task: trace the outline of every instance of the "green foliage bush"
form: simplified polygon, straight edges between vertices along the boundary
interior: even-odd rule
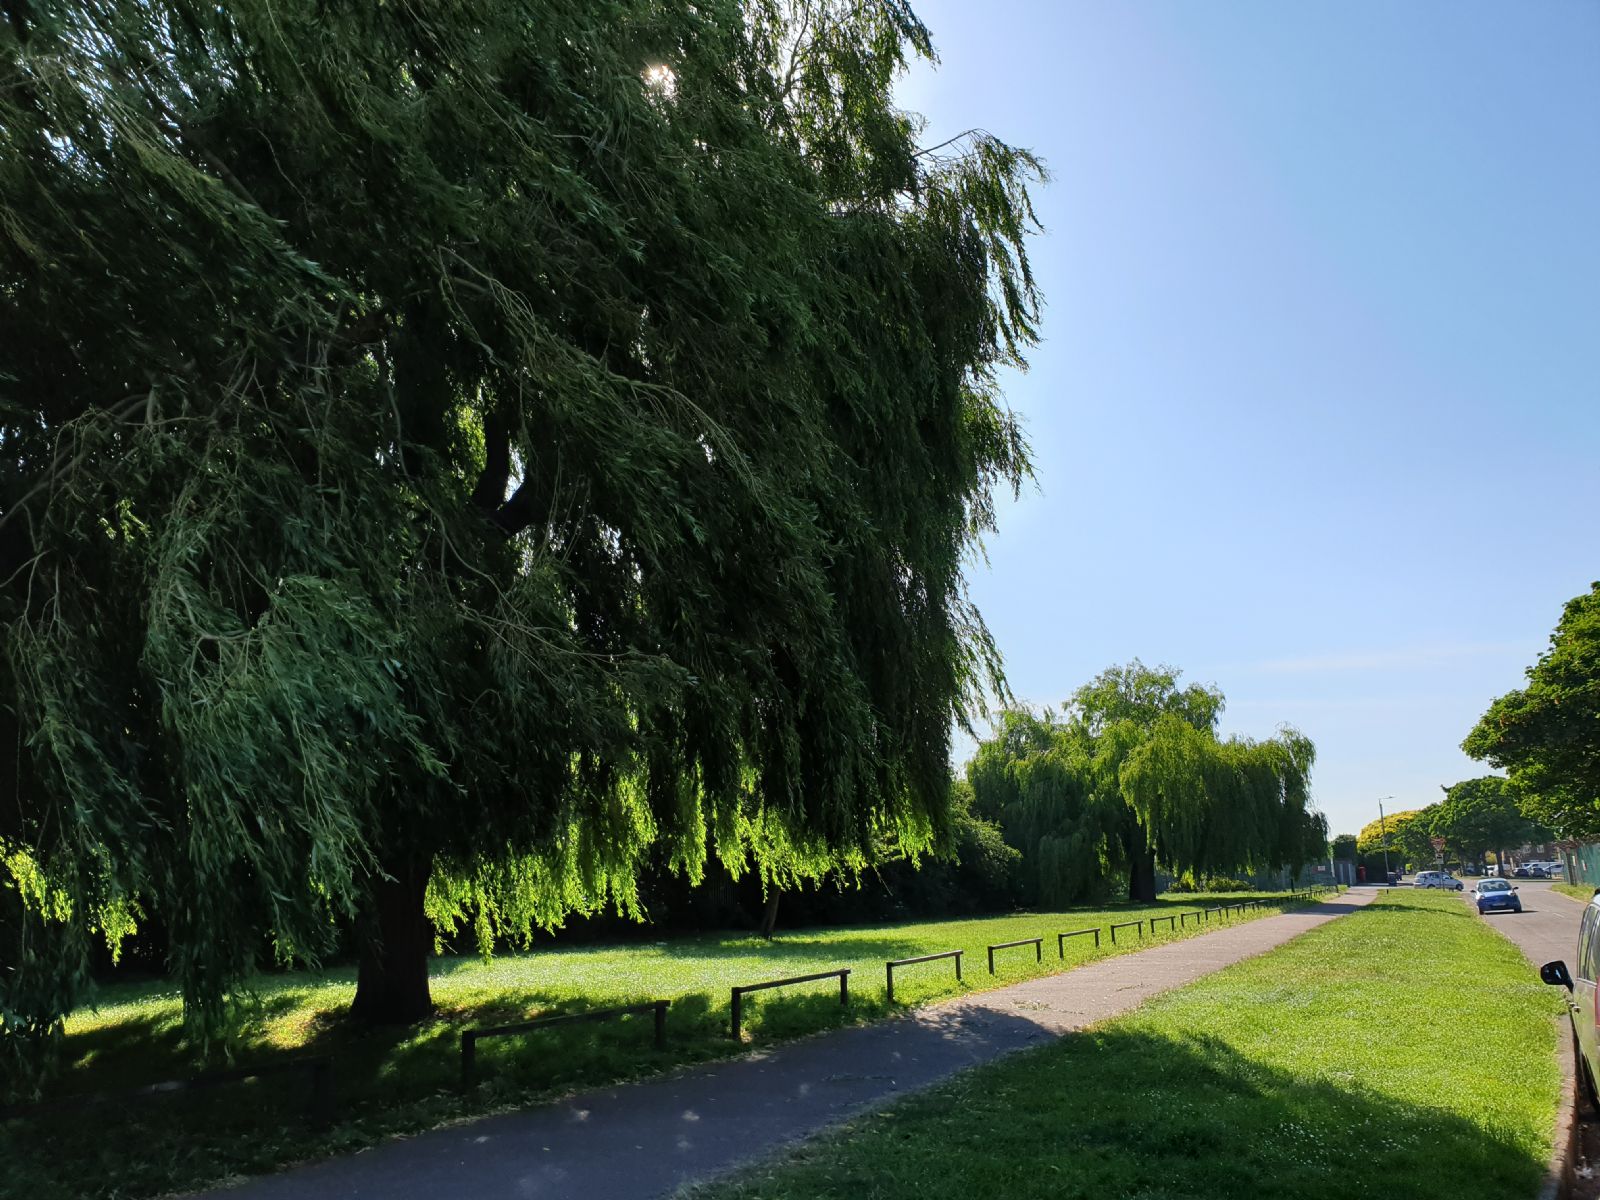
[[[1246,880],[1222,876],[1207,876],[1199,879],[1192,873],[1185,873],[1172,879],[1166,888],[1168,892],[1183,894],[1233,893],[1259,890],[1257,886]]]

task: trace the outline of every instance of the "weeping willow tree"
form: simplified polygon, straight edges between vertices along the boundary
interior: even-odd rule
[[[1197,685],[1178,688],[1178,672],[1169,667],[1149,668],[1137,661],[1109,669],[1077,691],[1061,711],[1003,713],[994,737],[981,744],[967,771],[977,811],[1000,824],[1009,843],[1022,851],[1024,872],[1040,905],[1056,906],[1095,896],[1115,877],[1125,877],[1130,900],[1154,900],[1157,865],[1175,874],[1200,875],[1288,866],[1295,870],[1321,854],[1327,838],[1325,819],[1310,805],[1309,778],[1315,752],[1310,740],[1290,728],[1265,741],[1215,736],[1225,699],[1218,690]]]
[[[1021,852],[1014,870],[1028,899],[1046,908],[1056,908],[1097,895],[1102,889],[1103,875],[1117,866],[1106,854],[1119,823],[1121,807],[1108,803],[1093,789],[1088,748],[1081,739],[1069,738],[1051,713],[1040,714],[1014,708],[999,714],[994,735],[979,745],[965,772],[973,797],[973,811],[999,826],[1008,845]]]
[[[696,879],[711,855],[774,886],[856,866],[884,844],[912,854],[944,833],[949,730],[999,678],[996,652],[962,585],[964,557],[993,520],[991,494],[1026,477],[1026,447],[995,383],[1034,338],[1037,298],[1025,254],[1036,160],[982,133],[922,150],[920,120],[894,107],[890,86],[911,55],[931,56],[928,32],[900,0],[566,0],[328,5],[316,0],[75,0],[57,5],[5,0],[0,34],[0,678],[0,1028],[8,1051],[46,1041],[87,989],[92,942],[154,921],[199,1037],[226,1027],[226,997],[267,953],[314,961],[352,921],[364,945],[355,1010],[370,1019],[411,1020],[429,1011],[426,961],[436,928],[470,924],[486,946],[604,905],[636,912],[635,872],[648,849]]]

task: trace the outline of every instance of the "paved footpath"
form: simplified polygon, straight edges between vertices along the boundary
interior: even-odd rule
[[[648,1081],[578,1094],[547,1106],[465,1123],[383,1143],[365,1152],[283,1172],[205,1195],[220,1200],[436,1200],[442,1196],[470,1200],[651,1200],[716,1175],[909,1092],[935,1084],[964,1069],[1127,1012],[1153,996],[1279,946],[1301,933],[1368,904],[1377,890],[1364,888],[1299,910],[1257,919],[1031,981],[914,1010],[903,1017],[809,1037]]]

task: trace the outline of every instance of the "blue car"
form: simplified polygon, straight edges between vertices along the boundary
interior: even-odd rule
[[[1480,914],[1499,911],[1522,912],[1522,904],[1516,888],[1504,879],[1492,878],[1483,880],[1476,885],[1473,892],[1473,899]]]

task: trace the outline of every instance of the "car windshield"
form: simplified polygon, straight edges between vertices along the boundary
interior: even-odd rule
[[[1492,892],[1509,891],[1512,886],[1502,880],[1489,880],[1479,884],[1479,890],[1483,892]]]

